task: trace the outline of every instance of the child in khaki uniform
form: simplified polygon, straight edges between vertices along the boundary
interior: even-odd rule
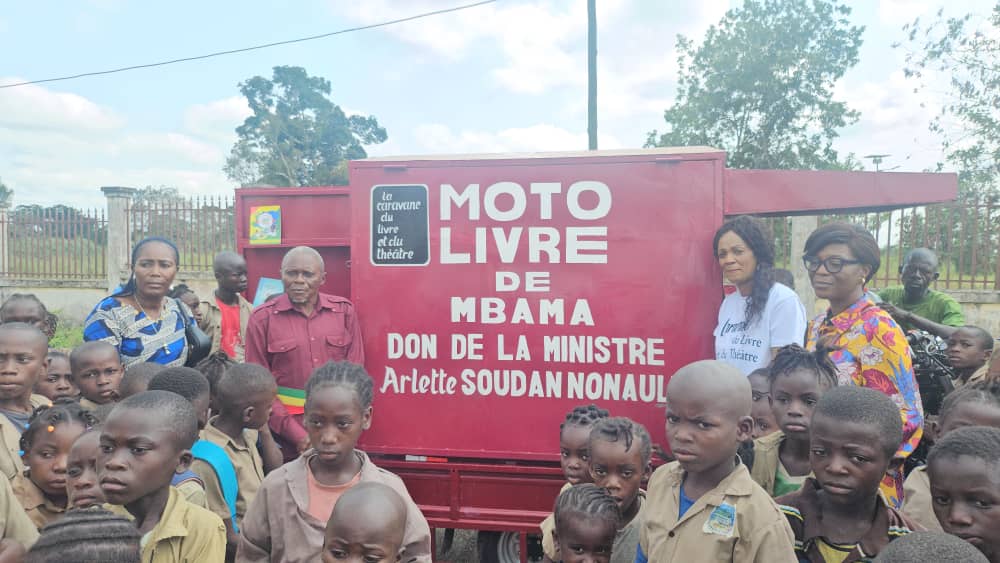
[[[258,436],[268,432],[267,424],[272,404],[277,394],[277,387],[271,374],[264,367],[253,364],[237,364],[228,370],[217,385],[215,399],[220,408],[220,413],[211,418],[202,433],[202,438],[223,448],[234,466],[238,484],[236,504],[236,524],[240,523],[264,478],[265,468],[260,454],[257,448]],[[200,472],[196,465],[196,470],[205,482],[209,505],[213,507],[225,501],[215,472]],[[276,444],[270,439],[271,447],[277,448]]]
[[[28,425],[29,417],[38,406],[51,404],[45,396],[33,394],[34,385],[45,372],[47,365],[48,340],[46,336],[34,326],[22,323],[0,324],[0,364],[4,365],[7,373],[4,377],[5,384],[0,390],[0,445],[0,472],[11,481],[24,470],[21,454],[20,437]]]
[[[985,426],[1000,428],[1000,382],[980,381],[960,388],[947,395],[942,405],[938,420],[932,423],[928,434],[938,440],[957,428],[969,426]],[[941,531],[942,528],[934,512],[927,466],[923,465],[913,470],[904,483],[904,501],[902,512],[912,520],[928,530]]]
[[[928,472],[934,503],[934,510],[944,532],[961,538],[978,548],[991,563],[1000,563],[1000,455],[1000,429],[980,426],[958,428],[944,436],[931,450],[928,457]]]
[[[799,491],[777,498],[795,534],[796,552],[800,559],[818,563],[845,563],[869,561],[893,540],[912,531],[921,529],[888,504],[880,491],[880,484],[903,438],[903,427],[898,408],[892,399],[880,391],[863,387],[848,386],[830,389],[816,406],[811,425],[811,468],[815,478],[809,477]]]
[[[592,405],[578,406],[568,413],[560,427],[559,441],[560,451],[560,464],[567,482],[560,490],[560,494],[576,484],[592,482],[589,470],[589,450],[590,430],[597,421],[608,417],[608,411]],[[558,560],[555,544],[551,536],[555,526],[554,517],[551,513],[539,526],[542,533],[543,563],[550,563]]]
[[[810,473],[809,444],[809,427],[814,407],[823,394],[838,383],[836,368],[829,358],[829,351],[820,345],[813,353],[797,345],[791,345],[781,348],[777,353],[769,370],[770,389],[769,394],[773,414],[781,430],[754,441],[754,460],[750,475],[753,480],[772,496],[779,496],[798,490]]]
[[[20,440],[26,471],[15,478],[12,485],[16,497],[34,524],[40,529],[62,517],[67,508],[67,460],[72,446],[78,437],[96,424],[96,418],[71,399],[62,399],[51,407],[41,407],[33,414],[28,427],[22,435]]]
[[[113,403],[119,399],[118,388],[124,372],[118,351],[113,345],[102,341],[90,341],[82,344],[74,349],[70,355],[70,361],[74,384],[80,389],[80,405],[91,411],[101,405]]]
[[[226,541],[225,528],[218,516],[183,499],[170,484],[173,474],[187,470],[192,458],[190,448],[198,437],[198,425],[195,410],[190,402],[177,394],[165,391],[148,391],[131,396],[114,407],[101,429],[99,461],[101,487],[109,503],[123,506],[131,514],[142,537],[142,563],[219,562],[224,561]]]
[[[266,476],[241,525],[237,561],[244,563],[262,562],[281,563],[312,562],[318,559],[323,546],[326,526],[338,498],[358,483],[374,481],[388,485],[407,503],[407,514],[401,563],[431,563],[429,526],[399,477],[377,466],[355,446],[363,431],[369,428],[372,421],[373,381],[362,366],[345,361],[327,363],[315,369],[307,382],[303,419],[312,449]]]
[[[966,385],[986,380],[994,345],[994,338],[990,333],[979,327],[966,325],[957,329],[947,338],[947,347],[949,363],[954,371],[953,381],[956,389]]]
[[[61,398],[79,398],[79,390],[73,382],[71,369],[68,355],[62,352],[50,349],[47,355],[48,363],[45,374],[35,383],[34,393],[47,397],[51,402]]]
[[[770,497],[752,480],[736,454],[739,444],[749,438],[753,425],[751,415],[751,389],[746,377],[734,367],[719,361],[708,360],[693,363],[680,369],[670,380],[667,390],[666,429],[672,451],[677,460],[656,470],[650,480],[636,563],[680,561],[687,563],[730,561],[742,563],[796,563],[792,533],[786,520]]]

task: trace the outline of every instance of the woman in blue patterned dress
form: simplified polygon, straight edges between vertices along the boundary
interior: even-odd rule
[[[185,337],[185,318],[191,318],[191,312],[187,309],[182,316],[180,308],[186,306],[167,296],[178,270],[179,256],[176,246],[169,240],[157,237],[142,239],[133,249],[131,259],[132,273],[127,283],[97,304],[86,320],[84,331],[84,341],[107,341],[118,349],[124,368],[144,361],[170,366],[183,366],[187,357],[187,345]]]

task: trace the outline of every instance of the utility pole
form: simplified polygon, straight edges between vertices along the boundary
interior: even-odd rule
[[[862,157],[866,159],[870,159],[873,163],[875,167],[875,171],[878,172],[880,171],[880,165],[886,157],[892,156],[889,154],[869,154]]]
[[[596,0],[588,0],[588,125],[589,151],[598,149],[597,134],[597,68],[596,64],[597,50]]]

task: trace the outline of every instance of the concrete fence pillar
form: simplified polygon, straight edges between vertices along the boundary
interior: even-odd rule
[[[0,201],[0,275],[7,276],[11,275],[10,266],[10,256],[13,251],[10,245],[11,241],[10,234],[12,227],[10,219],[10,210],[11,204],[9,199]]]
[[[130,268],[130,255],[132,243],[130,239],[129,216],[130,203],[137,189],[128,187],[107,186],[100,188],[107,200],[107,277],[108,291],[112,290],[128,279]]]
[[[791,218],[791,236],[790,269],[793,275],[796,291],[805,308],[807,319],[811,319],[816,313],[816,298],[812,288],[808,273],[803,264],[801,258],[805,243],[810,234],[819,226],[819,216],[797,216]]]

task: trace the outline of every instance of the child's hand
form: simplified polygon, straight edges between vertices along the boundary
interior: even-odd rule
[[[308,436],[305,436],[297,445],[297,449],[299,454],[301,454],[311,447],[311,444]]]

